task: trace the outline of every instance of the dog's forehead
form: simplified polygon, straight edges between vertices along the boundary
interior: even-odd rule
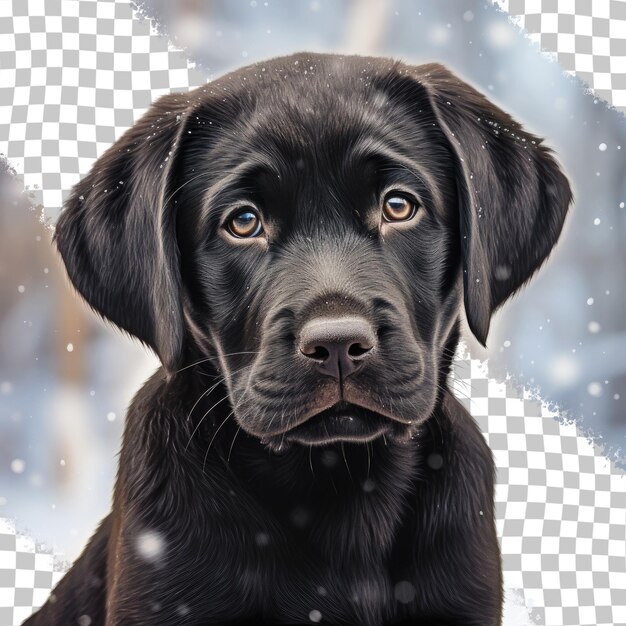
[[[336,77],[323,76],[303,81],[282,85],[277,89],[273,84],[259,90],[246,126],[251,131],[250,138],[256,141],[273,142],[307,152],[313,148],[319,149],[325,146],[337,151],[352,143],[360,136],[374,133],[389,123],[388,109],[391,105],[387,96],[378,86],[364,86],[352,76],[346,80]]]
[[[233,169],[245,162],[274,162],[276,170],[293,171],[293,166],[298,163],[335,168],[338,173],[342,165],[351,164],[358,168],[358,159],[350,159],[353,155],[392,145],[400,152],[407,147],[406,156],[417,154],[407,146],[421,139],[423,144],[429,143],[426,136],[432,134],[432,124],[414,124],[419,114],[407,106],[400,83],[404,73],[400,64],[389,59],[375,59],[364,57],[337,57],[333,55],[299,54],[252,65],[226,75],[206,86],[200,94],[203,100],[198,118],[209,133],[199,133],[196,148],[213,152],[205,159],[211,163],[211,176]]]
[[[378,131],[382,134],[401,118],[399,108],[389,96],[388,90],[398,76],[397,65],[390,60],[355,57],[336,57],[332,55],[312,55],[298,54],[252,65],[226,75],[207,86],[208,104],[221,117],[223,127],[228,127],[230,136],[243,144],[263,150],[269,143],[288,152],[290,147],[307,150],[330,141],[336,150],[343,140],[350,142],[366,133]]]

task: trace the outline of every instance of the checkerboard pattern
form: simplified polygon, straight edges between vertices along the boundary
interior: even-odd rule
[[[512,20],[527,31],[529,38],[557,60],[563,69],[587,83],[595,94],[623,112],[626,112],[626,0],[493,0],[499,7],[510,13]]]
[[[46,217],[54,219],[71,188],[90,167],[97,157],[126,130],[157,97],[171,91],[185,91],[206,82],[206,78],[192,67],[184,54],[170,47],[166,38],[158,35],[149,20],[135,18],[129,2],[117,0],[0,0],[0,150],[23,176],[24,184],[33,192],[35,203],[45,206]]]
[[[62,577],[68,565],[49,548],[42,544],[37,544],[32,538],[18,533],[13,523],[8,520],[0,519],[0,626],[20,625],[34,610],[45,602],[52,588]]]
[[[626,474],[604,457],[601,451],[577,431],[575,424],[560,421],[556,412],[526,391],[516,390],[512,384],[488,379],[488,364],[471,358],[462,349],[455,364],[451,384],[457,396],[476,419],[494,455],[497,467],[496,518],[501,545],[506,589],[521,597],[529,613],[529,623],[550,626],[626,625]]]

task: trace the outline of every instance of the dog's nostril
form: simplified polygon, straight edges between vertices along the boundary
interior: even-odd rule
[[[360,343],[355,343],[349,346],[348,351],[349,356],[357,358],[365,354],[371,350],[371,346],[364,345]]]
[[[302,354],[314,360],[323,361],[329,358],[330,354],[326,348],[322,346],[313,346],[311,351],[305,351],[301,349]]]

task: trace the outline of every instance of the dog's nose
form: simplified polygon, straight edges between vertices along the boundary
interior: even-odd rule
[[[362,317],[342,317],[338,318],[316,318],[306,323],[300,334],[300,350],[302,354],[318,363],[320,371],[325,374],[337,378],[345,378],[357,370],[365,358],[375,345],[376,337],[374,330],[370,323]]]

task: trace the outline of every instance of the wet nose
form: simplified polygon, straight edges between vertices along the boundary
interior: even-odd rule
[[[372,325],[363,317],[353,317],[327,318],[316,318],[306,323],[300,334],[300,353],[317,363],[321,373],[337,378],[345,378],[357,370],[376,344],[376,336]]]

